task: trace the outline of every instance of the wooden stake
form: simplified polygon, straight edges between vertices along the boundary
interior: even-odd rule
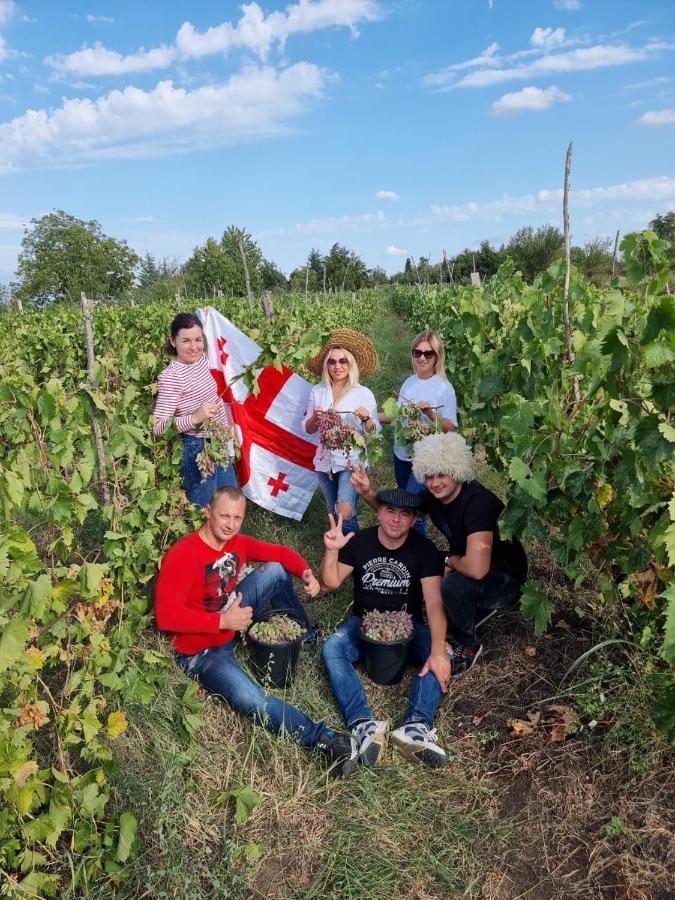
[[[575,356],[573,347],[571,326],[569,315],[569,292],[571,268],[569,208],[569,185],[572,155],[572,143],[570,143],[567,150],[565,165],[563,205],[564,246],[565,250],[565,273],[563,289],[563,317],[568,361],[574,364]],[[576,404],[580,403],[581,398],[580,389],[580,377],[577,373],[574,377],[574,395]]]
[[[615,275],[617,259],[618,249],[618,244],[620,232],[617,228],[615,239],[612,263],[612,271],[611,273],[613,277]]]
[[[93,330],[90,302],[83,291],[81,293],[81,302],[84,326],[87,355],[87,366],[88,380],[92,391],[96,391],[95,364]],[[92,424],[98,461],[101,495],[105,504],[111,503],[110,493],[107,481],[107,470],[105,458],[105,450],[100,425],[96,413],[96,408],[92,402]]]
[[[448,273],[450,284],[453,285],[453,278],[454,262],[451,269],[445,249],[443,249],[443,259]]]
[[[248,264],[242,239],[239,242],[239,247],[242,259],[244,270],[247,295],[249,309],[252,313],[253,309],[254,301],[251,286]]]

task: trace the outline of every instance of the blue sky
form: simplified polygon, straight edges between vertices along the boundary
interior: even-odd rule
[[[55,208],[100,223],[107,233],[126,239],[138,252],[187,259],[193,248],[231,224],[245,227],[285,273],[302,264],[312,246],[326,252],[336,240],[359,252],[368,265],[398,271],[408,253],[439,258],[486,239],[499,244],[523,224],[561,223],[560,195],[566,146],[573,140],[572,229],[574,242],[644,226],[654,215],[675,208],[675,2],[671,0],[377,0],[298,0],[294,3],[131,0],[107,2],[0,0],[0,282],[11,278],[26,222]]]

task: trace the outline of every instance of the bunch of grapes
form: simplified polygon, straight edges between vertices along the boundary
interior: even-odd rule
[[[396,424],[398,425],[402,438],[406,444],[411,444],[438,430],[438,425],[437,421],[430,423],[424,420],[425,416],[424,412],[413,403],[406,403],[399,407]]]
[[[262,643],[269,644],[282,644],[294,641],[302,635],[305,629],[298,622],[283,614],[270,615],[269,619],[255,623],[249,630],[250,635]]]
[[[410,637],[413,631],[413,617],[405,611],[389,611],[381,612],[374,609],[363,616],[361,628],[363,634],[371,640],[386,642],[404,640]]]
[[[330,450],[339,450],[344,449],[352,433],[351,427],[345,424],[338,414],[332,411],[326,411],[319,417],[318,428],[321,445]]]
[[[203,449],[196,457],[196,464],[204,482],[213,475],[217,464],[222,463],[227,465],[230,459],[236,459],[238,454],[238,448],[233,427],[225,425],[214,418],[203,423],[200,433],[205,437]]]

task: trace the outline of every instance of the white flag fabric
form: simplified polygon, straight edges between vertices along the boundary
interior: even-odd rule
[[[306,435],[301,425],[308,402],[311,384],[284,366],[281,371],[270,365],[258,372],[259,394],[255,397],[241,381],[232,381],[258,358],[262,349],[225,317],[210,307],[197,310],[207,340],[209,365],[223,400],[229,404],[241,449],[241,457],[236,466],[239,484],[246,497],[266,509],[296,520],[301,519],[318,484],[313,462],[319,435]]]

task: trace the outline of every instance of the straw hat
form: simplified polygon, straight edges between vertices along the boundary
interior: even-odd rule
[[[372,342],[364,335],[354,330],[345,328],[332,329],[330,338],[317,355],[306,362],[306,366],[309,371],[318,376],[322,375],[322,370],[325,357],[332,348],[339,348],[347,350],[352,353],[358,366],[360,375],[365,377],[373,373],[377,368],[379,364],[378,354]]]

